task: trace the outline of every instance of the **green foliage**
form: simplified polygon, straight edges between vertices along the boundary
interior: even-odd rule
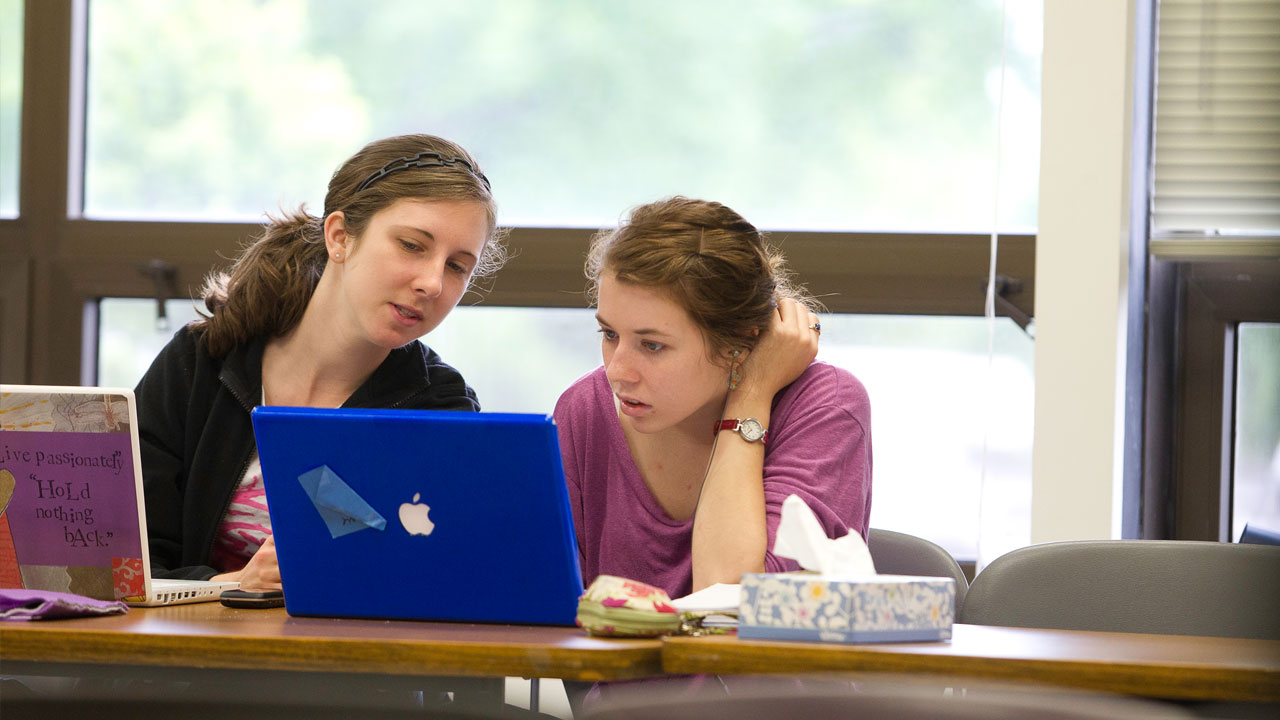
[[[362,143],[369,132],[363,98],[352,91],[345,69],[328,48],[313,49],[304,44],[308,5],[300,0],[224,0],[216,3],[113,0],[91,4],[86,193],[89,214],[114,216],[191,215],[213,217],[256,215],[277,205],[322,200],[327,179],[339,162]]]
[[[376,136],[423,130],[455,139],[477,154],[494,182],[505,224],[605,225],[632,205],[674,192],[714,198],[736,206],[763,227],[862,229],[985,229],[990,223],[995,110],[993,80],[1000,67],[1000,7],[992,1],[853,0],[681,2],[677,0],[561,1],[488,0],[467,2],[240,0],[212,3],[141,0],[98,0],[92,6],[88,195],[91,210],[107,214],[253,215],[275,203],[320,197],[330,171],[358,145]],[[1035,143],[1023,136],[1010,177],[1031,176],[1032,183],[1009,183],[1007,222],[1028,228],[1035,222]],[[1012,48],[1008,80],[1025,95],[1038,96],[1038,51]],[[1021,117],[1022,130],[1038,119]]]

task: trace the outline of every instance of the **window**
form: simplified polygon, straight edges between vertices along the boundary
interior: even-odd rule
[[[1008,300],[1024,313],[1033,314],[1039,118],[1041,2],[852,0],[563,3],[402,1],[194,0],[68,0],[27,3],[28,21],[43,38],[32,59],[40,98],[23,116],[29,127],[83,127],[83,136],[38,133],[25,138],[28,150],[49,161],[25,172],[43,212],[19,229],[30,270],[29,315],[19,338],[27,382],[133,385],[174,329],[193,316],[190,294],[255,234],[264,212],[305,202],[317,213],[329,173],[357,147],[373,137],[424,130],[458,140],[479,156],[498,193],[500,217],[518,254],[477,307],[463,307],[427,340],[471,378],[488,409],[547,409],[563,386],[596,364],[595,344],[528,351],[553,367],[522,363],[496,333],[570,335],[584,311],[582,259],[592,229],[613,224],[629,206],[678,192],[723,200],[775,235],[798,275],[856,340],[843,347],[824,333],[824,352],[864,379],[883,418],[877,425],[877,522],[936,539],[962,556],[973,556],[978,540],[972,513],[945,509],[961,492],[977,508],[983,439],[971,407],[934,412],[958,425],[941,438],[923,437],[926,409],[903,421],[895,406],[926,378],[889,369],[927,365],[926,352],[966,370],[946,392],[968,398],[987,381],[982,297],[993,211],[995,129],[1001,77],[1005,78],[1001,180],[999,273],[1010,277]],[[993,415],[987,442],[987,490],[998,486],[1030,450],[1030,419],[1012,430],[1000,413],[1022,418],[1028,409],[1030,341],[1001,317],[992,396],[1011,403]],[[1008,5],[1007,71],[1001,75],[1001,9]],[[155,330],[156,295],[167,298],[168,330]],[[923,456],[894,460],[893,444]],[[921,497],[940,508],[917,513]],[[942,477],[933,467],[961,468]]]
[[[0,218],[12,218],[18,215],[18,184],[20,121],[22,101],[23,5],[21,0],[0,0]]]
[[[871,399],[874,476],[871,524],[929,538],[963,559],[990,558],[1029,542],[1030,478],[1034,396],[1032,339],[1010,320],[1001,318],[995,326],[994,357],[988,366],[986,322],[983,318],[825,314],[819,359],[849,370],[865,384]],[[601,364],[599,340],[591,310],[461,307],[425,340],[450,363],[462,369],[488,411],[550,412],[563,388]]]
[[[1152,344],[1147,348],[1145,518],[1152,530],[1144,536],[1202,540],[1237,540],[1244,521],[1275,523],[1267,446],[1280,419],[1280,406],[1271,392],[1277,360],[1271,330],[1280,319],[1280,274],[1273,259],[1280,256],[1280,155],[1275,151],[1280,125],[1275,97],[1280,85],[1280,5],[1246,0],[1161,0],[1159,14],[1151,168],[1149,326]]]
[[[156,301],[152,299],[128,298],[105,298],[97,303],[98,323],[97,336],[96,377],[89,381],[103,386],[133,388],[145,373],[152,361],[168,342],[178,328],[199,318],[196,301],[188,300],[168,300],[165,304],[165,319],[160,321]]]
[[[674,193],[722,200],[762,227],[815,230],[989,231],[1001,20],[1000,2],[777,2],[758,0],[527,3],[522,0],[452,2],[309,2],[262,0],[212,3],[94,0],[90,20],[85,214],[101,218],[260,218],[263,210],[306,201],[318,213],[328,176],[338,163],[371,137],[416,131],[444,135],[477,153],[498,194],[504,225],[595,228],[611,224],[629,206]],[[1038,151],[1039,3],[1014,2],[1006,76],[1003,225],[1023,231],[1035,225]]]
[[[1154,262],[1159,293],[1152,293],[1160,303],[1171,297],[1177,313],[1166,313],[1165,323],[1155,325],[1153,335],[1161,338],[1156,371],[1149,375],[1148,397],[1149,413],[1148,455],[1156,459],[1149,471],[1169,478],[1166,486],[1148,479],[1147,503],[1154,509],[1155,537],[1191,540],[1231,541],[1240,538],[1236,522],[1274,523],[1270,486],[1276,429],[1280,426],[1280,403],[1276,402],[1277,330],[1280,326],[1280,263],[1216,259],[1208,262]]]
[[[1280,332],[1280,323],[1241,323],[1236,330],[1237,349],[1234,470],[1233,475],[1233,506],[1231,539],[1238,540],[1246,524],[1280,533],[1280,410]]]
[[[1029,532],[1031,437],[1034,396],[1032,342],[1013,322],[1002,319],[996,327],[994,360],[988,367],[986,321],[980,318],[825,315],[819,359],[850,370],[865,384],[871,397],[875,481],[871,523],[928,538],[963,558],[992,557],[1026,543]],[[423,340],[464,373],[486,411],[550,413],[561,391],[602,362],[596,324],[591,309],[458,307],[444,323]],[[101,303],[100,383],[133,387],[176,327],[196,317],[191,301],[170,301],[167,308],[170,328],[157,328],[155,300],[109,298]]]

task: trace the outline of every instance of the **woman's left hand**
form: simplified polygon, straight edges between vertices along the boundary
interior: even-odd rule
[[[778,391],[798,378],[816,357],[820,332],[817,315],[808,311],[802,304],[790,299],[781,299],[773,314],[769,328],[762,335],[756,346],[741,364],[739,371],[742,377],[738,390],[745,394],[758,393],[764,397],[772,398]]]
[[[242,590],[257,591],[282,590],[282,586],[273,535],[268,536],[262,545],[249,560],[242,570],[216,575],[210,580],[224,580],[240,582]]]

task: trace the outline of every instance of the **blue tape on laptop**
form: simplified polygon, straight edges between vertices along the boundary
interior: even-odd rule
[[[556,431],[552,418],[546,415],[434,411],[290,408],[265,406],[252,414],[288,613],[292,615],[573,626],[583,586]]]

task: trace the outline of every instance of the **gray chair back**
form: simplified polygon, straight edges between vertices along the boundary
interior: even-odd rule
[[[589,703],[581,717],[590,720],[791,720],[857,719],[862,720],[1095,720],[1191,720],[1197,716],[1173,704],[1098,693],[1044,687],[1026,683],[984,681],[940,676],[908,677],[859,673],[855,681],[827,679],[816,676],[720,676],[715,684],[685,677],[651,679],[637,683],[605,683],[595,703]],[[943,692],[937,682],[962,683],[965,692]]]
[[[948,577],[955,579],[956,597],[955,613],[957,618],[965,601],[968,584],[967,579],[954,557],[943,548],[928,540],[905,533],[875,528],[870,528],[868,538],[868,547],[878,574],[891,574]]]
[[[997,558],[974,578],[959,616],[961,623],[1006,626],[1251,638],[1280,639],[1280,547],[1192,541],[1119,540],[1058,542],[1023,547]]]
[[[1275,531],[1252,525],[1246,522],[1238,542],[1253,544],[1280,545],[1280,531]]]

